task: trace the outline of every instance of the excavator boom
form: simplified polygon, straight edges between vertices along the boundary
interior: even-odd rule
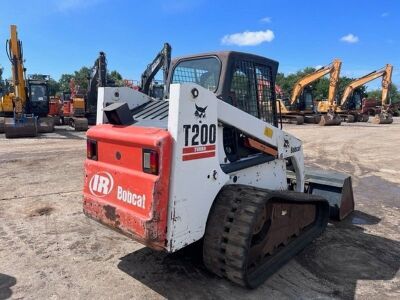
[[[154,77],[161,68],[163,68],[164,96],[166,93],[166,85],[165,85],[169,71],[169,67],[171,62],[171,46],[167,43],[165,43],[163,49],[158,53],[153,61],[148,65],[146,69],[141,76],[141,80],[140,91],[145,94],[149,95],[150,91],[150,87]]]
[[[348,85],[346,87],[343,94],[340,105],[341,107],[345,107],[355,89],[365,84],[378,78],[382,77],[382,105],[386,104],[387,102],[389,88],[390,88],[393,65],[387,64],[384,68],[374,71],[357,79],[353,81]]]
[[[295,103],[303,91],[305,87],[309,85],[317,80],[330,73],[331,73],[331,83],[338,80],[338,75],[340,72],[341,60],[335,59],[332,63],[319,69],[314,72],[310,74],[305,76],[297,81],[292,92],[291,99],[291,106]],[[336,87],[330,84],[330,90],[329,94],[335,95]],[[333,76],[337,79],[332,79]]]
[[[12,66],[12,84],[14,88],[14,94],[12,98],[14,115],[13,118],[6,118],[4,129],[6,138],[25,137],[29,137],[36,136],[38,131],[37,118],[27,114],[27,105],[28,97],[26,90],[25,70],[23,64],[24,60],[23,58],[22,43],[18,38],[16,25],[10,25],[10,38],[6,43],[6,48],[7,54]]]

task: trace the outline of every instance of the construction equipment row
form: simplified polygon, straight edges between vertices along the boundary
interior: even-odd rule
[[[390,112],[389,101],[389,93],[393,69],[392,65],[388,64],[383,68],[372,72],[351,82],[346,86],[340,101],[336,101],[339,78],[342,63],[339,59],[335,59],[331,64],[320,68],[298,80],[294,86],[292,92],[290,99],[285,99],[281,90],[278,88],[277,94],[281,96],[277,101],[284,121],[290,123],[294,123],[298,125],[305,123],[317,123],[323,126],[330,125],[340,125],[342,121],[351,122],[367,122],[370,115],[374,116],[372,122],[378,124],[389,124],[394,121]],[[371,81],[381,77],[382,79],[382,94],[380,107],[377,107],[375,100],[365,99],[361,99],[361,96],[355,92],[357,88]],[[329,84],[328,99],[319,101],[314,101],[312,93],[306,88],[311,84],[329,73]]]
[[[27,137],[34,137],[41,133],[54,132],[54,125],[68,125],[79,131],[86,131],[88,128],[88,124],[95,124],[96,120],[97,104],[97,88],[108,85],[106,74],[107,72],[105,52],[101,52],[95,62],[90,76],[87,90],[85,91],[76,86],[72,79],[70,83],[70,92],[64,92],[61,98],[49,97],[49,91],[48,82],[50,77],[46,75],[39,75],[29,76],[26,80],[26,70],[24,66],[24,61],[22,43],[18,38],[16,25],[11,25],[10,30],[10,39],[6,41],[7,54],[12,66],[12,80],[6,91],[3,91],[0,102],[0,133],[5,133],[6,138]]]

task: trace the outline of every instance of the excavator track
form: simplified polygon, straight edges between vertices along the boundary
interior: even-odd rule
[[[329,216],[329,206],[326,200],[317,196],[289,191],[271,191],[244,185],[231,185],[225,187],[218,195],[211,210],[207,224],[203,247],[203,257],[205,265],[209,270],[219,276],[224,277],[240,285],[250,288],[256,288],[313,240],[323,232],[327,224]]]

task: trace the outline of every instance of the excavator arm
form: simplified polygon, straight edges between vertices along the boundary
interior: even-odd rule
[[[389,99],[389,92],[391,84],[392,81],[391,81],[393,69],[393,66],[389,64],[385,66],[385,72],[382,79],[382,107],[388,104],[389,104],[388,97]]]
[[[158,71],[159,71],[162,67],[163,71],[164,91],[166,91],[166,87],[165,83],[167,79],[169,71],[169,68],[171,60],[171,46],[167,43],[165,43],[163,48],[157,55],[153,61],[148,65],[146,69],[141,76],[141,80],[140,91],[148,95],[150,91],[150,87],[151,83]]]
[[[12,67],[12,84],[14,88],[14,102],[15,112],[18,116],[24,113],[25,107],[27,100],[26,86],[25,77],[25,69],[23,63],[23,59],[22,42],[18,38],[17,30],[16,25],[11,25],[10,28],[11,35],[9,40],[6,41],[6,45],[7,55],[11,63]]]
[[[99,52],[99,55],[95,62],[91,72],[88,87],[86,98],[87,103],[86,104],[86,108],[87,114],[89,119],[95,120],[97,109],[97,91],[98,87],[105,87],[107,84],[107,65],[106,56],[104,52]]]
[[[346,87],[343,94],[340,105],[343,107],[346,105],[351,95],[355,89],[367,83],[380,77],[382,77],[382,105],[386,104],[387,102],[389,88],[390,88],[393,65],[387,64],[384,68],[374,71],[353,81],[348,85]]]
[[[319,69],[314,72],[310,74],[305,76],[297,81],[292,92],[291,99],[291,105],[295,104],[305,87],[326,75],[331,73],[330,87],[329,94],[330,96],[335,94],[337,82],[340,71],[341,61],[336,58],[332,63]]]

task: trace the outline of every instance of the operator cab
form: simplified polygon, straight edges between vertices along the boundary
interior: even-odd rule
[[[28,99],[29,97],[28,108],[29,112],[39,117],[46,117],[49,112],[49,93],[47,81],[46,79],[41,80],[35,79],[28,79]]]
[[[275,84],[274,80],[278,66],[278,62],[259,56],[251,54],[232,51],[223,51],[176,58],[171,63],[171,71],[168,78],[167,86],[176,83],[196,83],[215,93],[218,98],[260,119],[276,126],[278,125],[278,120],[276,111],[275,92]]]
[[[173,60],[171,66],[171,70],[167,84],[184,83],[196,83],[216,94],[218,98],[248,113],[253,116],[278,127],[275,88],[275,78],[278,66],[277,62],[266,58],[251,54],[231,51],[202,54],[178,58]],[[236,128],[230,126],[224,125],[223,132],[223,141],[225,153],[229,162],[234,162],[239,160],[259,153],[258,151],[248,147],[246,137]]]

